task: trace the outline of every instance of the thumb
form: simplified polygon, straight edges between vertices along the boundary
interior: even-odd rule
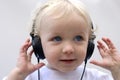
[[[105,66],[102,61],[92,60],[91,59],[90,63],[98,66],[103,67]]]
[[[42,63],[37,64],[35,66],[35,70],[36,70],[44,66],[46,64]]]

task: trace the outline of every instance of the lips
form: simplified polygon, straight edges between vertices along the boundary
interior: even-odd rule
[[[59,61],[67,63],[71,63],[77,60],[75,59],[62,59]]]

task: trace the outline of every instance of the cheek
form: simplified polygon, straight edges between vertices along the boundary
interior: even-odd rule
[[[44,54],[47,60],[50,61],[56,61],[56,59],[58,59],[60,55],[59,53],[60,53],[58,48],[48,45],[44,46],[43,45],[44,50]]]
[[[55,47],[49,46],[51,47],[47,46],[48,47],[44,48],[45,52],[46,53],[44,53],[47,61],[50,67],[55,68],[58,64],[58,63],[60,56],[59,51],[54,48]]]
[[[77,53],[78,53],[77,57],[81,60],[83,61],[85,59],[87,50],[87,46],[86,45],[84,46],[81,47],[81,45],[78,49],[77,47]]]

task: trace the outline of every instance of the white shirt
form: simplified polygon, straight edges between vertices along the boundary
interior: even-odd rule
[[[45,66],[41,68],[40,71],[40,80],[80,80],[83,70],[83,67],[79,67],[75,70],[70,72],[65,73],[54,70]],[[82,80],[113,80],[113,78],[109,75],[100,71],[96,70],[97,69],[86,68],[84,76]],[[38,80],[38,71],[36,71],[34,72],[28,76],[25,80]]]

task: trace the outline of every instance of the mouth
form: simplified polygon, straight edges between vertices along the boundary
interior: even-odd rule
[[[71,63],[77,60],[75,59],[62,59],[59,61],[66,63]]]

